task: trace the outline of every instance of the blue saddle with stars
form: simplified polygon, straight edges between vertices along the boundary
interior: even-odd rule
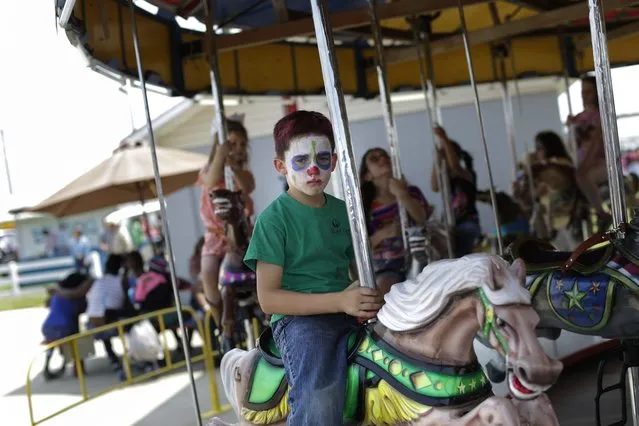
[[[548,274],[543,278],[546,282],[546,297],[551,308],[557,317],[572,326],[586,330],[595,330],[606,325],[611,313],[617,281],[610,275],[606,273],[597,273],[590,275],[584,275],[577,273],[570,273],[566,274],[556,271]]]

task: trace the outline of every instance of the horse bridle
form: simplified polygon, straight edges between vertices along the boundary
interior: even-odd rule
[[[492,347],[489,343],[491,333],[497,340],[505,355],[508,355],[508,346],[499,328],[500,328],[498,322],[502,321],[495,313],[494,307],[482,289],[478,287],[477,291],[484,308],[484,322],[482,328],[478,334],[478,337],[481,342],[488,347]]]

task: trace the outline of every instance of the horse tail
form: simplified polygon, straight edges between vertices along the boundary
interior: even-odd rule
[[[240,349],[233,349],[224,355],[221,361],[220,372],[223,388],[229,402],[239,419],[240,417],[240,410],[239,401],[237,400],[236,389],[235,369],[239,362],[248,352]]]

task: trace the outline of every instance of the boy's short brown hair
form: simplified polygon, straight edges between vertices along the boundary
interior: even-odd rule
[[[297,137],[307,135],[320,135],[325,136],[329,139],[332,153],[335,149],[335,144],[333,131],[331,123],[323,114],[313,111],[300,110],[289,114],[284,117],[277,122],[274,128],[273,134],[275,142],[275,150],[278,158],[284,158],[284,154],[289,148],[291,140]]]

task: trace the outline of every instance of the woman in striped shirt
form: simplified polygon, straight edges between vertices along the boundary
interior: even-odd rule
[[[362,197],[366,221],[372,249],[372,259],[379,291],[383,294],[389,291],[392,285],[405,279],[406,265],[399,215],[399,204],[406,208],[409,220],[409,226],[423,226],[432,213],[433,209],[425,199],[420,189],[415,186],[410,186],[403,180],[393,179],[390,158],[387,152],[380,148],[374,148],[369,150],[364,154],[360,168],[360,177]]]

